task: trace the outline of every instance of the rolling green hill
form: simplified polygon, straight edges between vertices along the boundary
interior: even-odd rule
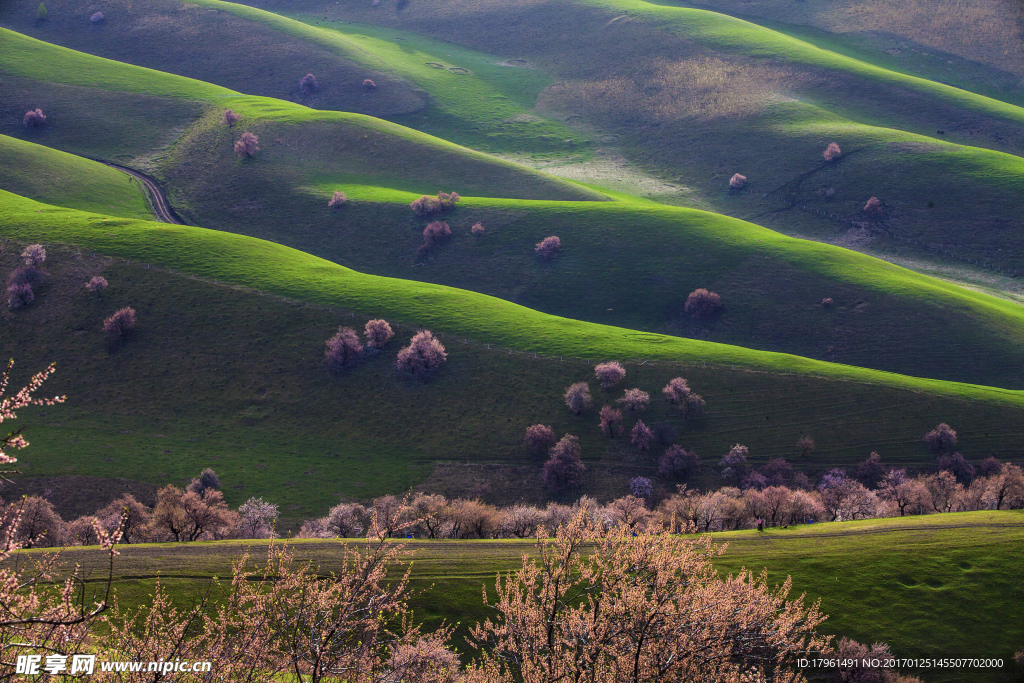
[[[137,181],[123,173],[99,163],[5,136],[0,136],[0,188],[46,203],[119,217],[148,219],[152,216],[144,190]]]
[[[543,500],[540,467],[521,443],[524,427],[539,421],[580,436],[589,473],[584,489],[600,496],[617,495],[638,471],[653,476],[658,454],[638,455],[625,440],[606,440],[597,429],[596,409],[619,394],[597,391],[597,406],[576,417],[565,408],[560,395],[569,383],[590,378],[594,362],[611,358],[626,360],[631,375],[624,386],[639,386],[656,397],[644,421],[673,425],[681,442],[705,458],[704,485],[715,484],[714,463],[735,442],[747,443],[756,462],[772,457],[798,458],[797,439],[810,433],[819,445],[796,465],[810,472],[859,462],[876,449],[889,464],[922,468],[932,461],[920,436],[941,420],[959,429],[961,450],[970,458],[1017,458],[1024,444],[1020,428],[1024,399],[1020,392],[906,377],[790,356],[596,325],[548,315],[479,294],[436,285],[364,275],[283,246],[223,232],[111,217],[46,206],[3,192],[2,236],[15,242],[5,258],[12,269],[21,243],[44,241],[51,278],[27,311],[4,311],[3,352],[16,357],[24,374],[54,360],[61,368],[50,389],[70,396],[69,404],[39,411],[30,433],[34,451],[23,467],[26,476],[89,475],[134,478],[155,484],[185,480],[206,465],[219,471],[233,505],[258,494],[281,502],[287,527],[343,498],[361,498],[418,485],[452,494]],[[337,378],[323,369],[322,343],[340,324],[357,326],[379,315],[398,325],[399,335],[387,351]],[[421,325],[442,335],[451,357],[443,372],[427,382],[405,380],[394,371],[393,353]],[[685,375],[709,403],[707,417],[689,425],[656,396],[669,377]],[[140,331],[121,349],[107,348],[99,328],[104,317],[125,304],[138,309]],[[100,297],[84,291],[82,284],[101,272],[112,284]]]
[[[1003,207],[1017,207],[1019,174],[1005,175],[1005,167],[1019,162],[983,152],[983,147],[1018,155],[1024,112],[1017,106],[830,50],[795,36],[706,10],[630,2],[527,4],[469,3],[367,7],[308,0],[299,3],[262,0],[246,4],[292,14],[308,24],[302,27],[237,6],[232,12],[278,28],[282,36],[306,35],[318,45],[330,43],[323,28],[350,38],[366,24],[406,31],[389,36],[427,36],[495,54],[514,54],[552,75],[556,82],[540,93],[537,112],[551,118],[586,122],[610,134],[607,146],[624,150],[630,161],[676,184],[659,198],[674,203],[688,203],[760,221],[785,232],[890,253],[904,252],[1024,273],[1018,234]],[[858,155],[839,173],[819,173],[796,192],[785,191],[819,169],[821,152],[831,139]],[[735,171],[749,176],[751,195],[738,205],[726,191],[726,182]],[[880,197],[888,206],[885,221],[866,221],[861,209],[869,196]],[[451,140],[466,132],[456,125],[430,130]],[[965,171],[954,184],[941,160],[950,160]],[[779,215],[780,203],[811,208]],[[453,18],[448,22],[433,21],[435,11]],[[866,229],[871,244],[855,239]],[[226,7],[217,0],[209,0],[208,6]]]
[[[893,655],[902,658],[973,657],[1004,659],[1002,670],[937,669],[913,671],[927,681],[1004,681],[1013,670],[1012,656],[1024,640],[1024,629],[1014,615],[1024,608],[1024,592],[1015,580],[1015,547],[1024,541],[1024,518],[1019,511],[964,513],[814,525],[761,533],[746,531],[715,534],[714,541],[729,544],[726,553],[714,562],[721,573],[766,567],[771,584],[779,584],[789,575],[793,580],[792,598],[804,592],[811,603],[820,596],[822,612],[829,615],[821,631],[871,643],[880,641],[890,644]],[[417,617],[433,628],[443,620],[459,624],[456,645],[461,645],[469,626],[490,616],[481,599],[481,585],[493,587],[496,574],[521,567],[521,555],[532,553],[531,541],[415,541],[408,545],[414,551],[411,587],[424,592],[411,601]],[[146,601],[156,574],[177,603],[188,607],[197,582],[227,575],[243,549],[251,546],[254,561],[262,561],[264,542],[226,542],[125,546],[116,564],[118,595],[123,606]],[[337,541],[289,541],[298,559],[315,562],[324,574],[337,568]],[[104,556],[96,549],[76,548],[67,551],[65,559],[102,575]],[[968,595],[972,607],[968,612],[961,607]]]
[[[213,99],[198,119],[195,107],[179,122],[177,143],[162,152],[146,127],[129,120],[89,126],[70,124],[87,116],[76,89],[61,92],[53,124],[29,136],[40,143],[110,157],[129,144],[146,168],[166,180],[174,206],[194,223],[280,242],[365,272],[452,285],[495,295],[555,314],[660,333],[678,334],[922,376],[1010,387],[1024,386],[1021,351],[1024,323],[1020,306],[939,283],[841,249],[788,239],[752,225],[701,212],[645,204],[626,197],[616,202],[550,203],[466,199],[451,217],[458,235],[423,262],[414,258],[423,224],[404,206],[420,192],[456,189],[465,195],[556,199],[604,198],[584,187],[467,150],[400,126],[356,114],[318,111],[277,100],[236,95],[193,81],[102,60],[5,32],[11,47],[0,60],[17,77],[47,62],[85,64],[104,88],[131,87],[154,95]],[[728,310],[714,321],[696,322],[681,315],[686,294],[703,285],[725,296]],[[552,232],[567,240],[563,256],[549,267],[536,263],[531,246]],[[242,129],[259,134],[263,150],[253,160],[239,161],[231,147]],[[121,92],[90,89],[90,121],[104,121],[96,100],[103,98],[110,109],[121,106]],[[340,212],[327,209],[326,200],[340,187],[353,198]],[[229,104],[244,117],[234,130],[220,124],[220,112]],[[1013,178],[1018,158],[978,149],[1001,159],[1004,178]],[[468,238],[467,227],[482,220],[491,230],[483,239]],[[107,140],[101,129],[120,134],[106,155],[95,147]],[[852,158],[825,173],[854,173]],[[54,96],[47,82],[30,86]],[[820,303],[827,296],[837,303],[827,311]]]

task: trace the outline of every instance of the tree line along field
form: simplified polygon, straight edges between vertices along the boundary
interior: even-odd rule
[[[992,334],[975,335],[980,299],[965,300],[963,290],[936,291],[937,282],[914,278],[869,258],[858,262],[849,252],[784,239],[741,222],[730,224],[705,214],[619,202],[545,204],[478,201],[467,221],[481,220],[493,228],[485,240],[458,239],[434,251],[426,264],[415,258],[420,223],[403,206],[406,195],[376,190],[366,184],[410,188],[410,178],[430,177],[405,168],[398,179],[385,166],[396,156],[421,155],[427,170],[440,142],[421,137],[414,145],[400,129],[380,129],[367,121],[321,114],[301,115],[306,124],[297,128],[299,107],[286,120],[269,102],[231,101],[254,130],[277,141],[277,148],[264,146],[259,157],[241,165],[231,152],[231,130],[218,123],[221,110],[210,107],[161,163],[176,207],[199,224],[270,238],[369,272],[452,284],[501,296],[554,313],[636,328],[694,336],[917,375],[1014,386],[1014,373],[1021,368],[1017,324],[999,314],[1019,309],[990,299],[983,308],[994,314]],[[485,161],[454,149],[447,177],[433,176],[434,184],[473,192],[473,185],[457,181],[459,176],[479,178],[492,192],[498,187],[535,188],[533,196],[582,197],[590,190],[533,175],[519,167],[492,165],[490,179],[479,174]],[[695,323],[680,314],[684,294],[699,286],[712,286],[726,295],[727,313],[716,320]],[[562,260],[549,269],[536,265],[530,247],[548,225],[575,231]],[[58,122],[37,140],[90,154],[105,152],[78,145],[96,143],[93,126],[66,129]],[[354,201],[341,212],[328,212],[325,200],[334,186],[347,188]],[[122,65],[61,53],[61,58],[83,61],[111,77]],[[374,160],[375,178],[351,173],[363,156]],[[41,55],[52,49],[10,36],[14,47]],[[324,154],[326,139],[340,145],[349,162]],[[885,334],[883,353],[865,353],[866,341]],[[165,77],[161,89],[198,88],[190,82]],[[639,304],[625,297],[640,288],[650,293]],[[59,106],[76,108],[77,94],[68,92]],[[819,303],[829,297],[840,304],[828,312]],[[926,342],[940,334],[946,339],[942,346]],[[793,296],[776,295],[784,285]],[[27,62],[41,65],[40,57],[29,56]],[[477,269],[465,268],[467,262],[480,262]],[[939,296],[953,305],[936,305]],[[111,93],[110,107],[121,101]],[[636,223],[647,228],[637,236]]]
[[[810,601],[822,598],[822,611],[830,616],[821,630],[865,642],[888,641],[897,657],[966,656],[1004,658],[1004,669],[969,671],[970,681],[1002,681],[1012,670],[1011,658],[1024,637],[1021,624],[1012,618],[1024,606],[1024,594],[1014,578],[1015,548],[1022,540],[1021,511],[959,513],[819,524],[780,529],[715,533],[712,540],[729,545],[714,567],[722,574],[738,572],[741,568],[766,569],[772,586],[792,576],[794,597],[805,592]],[[412,601],[415,617],[431,627],[457,623],[456,638],[460,645],[470,626],[492,615],[482,601],[481,587],[489,587],[492,600],[495,575],[520,567],[522,554],[533,555],[532,540],[442,541],[413,540],[412,588],[419,593]],[[210,579],[230,575],[231,566],[247,548],[253,562],[262,562],[266,541],[221,541],[187,544],[150,544],[123,546],[116,565],[116,590],[122,607],[146,603],[157,580],[170,592],[174,604],[185,609],[194,604],[197,584],[208,587],[214,597],[227,587]],[[323,576],[338,568],[339,544],[365,541],[289,540],[298,559],[315,563]],[[102,552],[87,547],[65,550],[66,561],[80,563],[96,585],[104,571]],[[927,681],[962,681],[966,670],[936,670],[916,671]],[[971,610],[963,609],[964,595],[970,595]]]

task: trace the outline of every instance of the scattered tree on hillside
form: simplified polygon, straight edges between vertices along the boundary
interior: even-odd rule
[[[599,414],[600,418],[599,425],[603,434],[608,437],[613,437],[617,436],[621,428],[622,418],[622,412],[607,405],[602,407]]]
[[[646,452],[650,450],[651,444],[654,438],[654,434],[646,425],[643,421],[638,419],[637,422],[631,432],[631,442],[640,452]]]
[[[416,375],[422,375],[436,371],[447,361],[447,355],[444,346],[437,340],[433,336],[429,330],[423,330],[412,337],[410,345],[401,349],[398,353],[396,367],[401,371]]]
[[[102,12],[96,11],[90,18],[91,23],[98,23],[104,21],[104,16]]]
[[[440,221],[433,221],[426,226],[423,231],[424,243],[423,245],[425,249],[429,249],[452,234],[449,223]]]
[[[338,372],[354,363],[362,352],[363,348],[355,331],[348,327],[339,326],[338,331],[325,342],[326,348],[324,354],[328,367],[333,372]]]
[[[678,405],[687,419],[697,417],[703,414],[706,404],[703,398],[689,387],[686,378],[677,377],[670,380],[668,384],[662,389],[662,393],[671,404]]]
[[[578,415],[591,406],[592,398],[589,389],[589,385],[584,382],[577,382],[569,386],[566,390],[564,396],[566,404],[574,414]]]
[[[684,305],[684,313],[692,318],[700,320],[709,318],[719,311],[723,306],[721,297],[716,293],[710,291],[705,288],[698,288],[689,294]]]
[[[872,452],[865,461],[860,464],[858,468],[856,477],[859,482],[869,489],[873,489],[877,487],[887,471],[882,463],[880,454],[876,452]]]
[[[377,89],[376,83],[371,79],[366,78],[362,83],[362,87],[365,92],[369,92]]]
[[[967,485],[974,479],[975,473],[975,468],[965,460],[961,453],[957,452],[951,454],[944,454],[939,456],[937,463],[940,470],[944,470],[952,473],[960,483]]]
[[[746,185],[747,177],[739,173],[735,173],[729,180],[729,185],[730,189],[735,190],[741,189]]]
[[[595,375],[602,388],[609,389],[622,381],[626,374],[624,367],[620,363],[613,361],[598,364],[595,368]]]
[[[187,492],[196,493],[201,499],[211,492],[221,490],[221,483],[218,476],[212,468],[205,468],[198,477],[193,477],[186,489]]]
[[[699,459],[695,451],[686,451],[683,447],[676,445],[670,445],[665,451],[659,461],[658,468],[658,475],[666,477],[676,477],[687,479],[696,474],[699,469]]]
[[[653,484],[649,478],[639,476],[630,479],[630,489],[631,495],[639,499],[646,500],[650,500],[653,493]]]
[[[21,254],[21,256],[26,266],[38,268],[46,261],[46,252],[44,247],[40,244],[32,244],[25,248]]]
[[[423,195],[411,203],[410,207],[418,216],[425,217],[452,209],[461,198],[456,192],[449,193],[439,192],[435,198],[427,195]]]
[[[394,333],[389,323],[383,319],[374,319],[367,322],[364,328],[364,334],[367,340],[367,347],[374,349],[381,349],[394,337]]]
[[[986,477],[1000,474],[1002,467],[1002,463],[994,456],[989,456],[980,463],[977,467],[977,472],[978,476]]]
[[[834,299],[831,297],[825,297],[820,302],[823,308],[831,308],[834,304]]]
[[[616,525],[607,530],[593,523],[582,509],[550,540],[539,541],[539,554],[524,558],[522,568],[497,584],[496,616],[473,629],[473,638],[482,650],[481,670],[502,680],[545,681],[578,680],[652,682],[657,681],[742,680],[751,672],[761,672],[763,680],[799,680],[798,659],[825,648],[829,641],[813,632],[823,620],[816,605],[806,608],[800,599],[788,603],[789,580],[774,592],[768,587],[766,574],[757,577],[746,571],[727,579],[720,578],[710,561],[723,551],[712,545],[709,537],[674,536],[658,525]]]
[[[877,217],[883,215],[884,211],[882,202],[876,197],[872,196],[867,201],[863,209],[869,215]]]
[[[471,233],[476,236],[482,236],[485,232],[485,228],[481,223],[477,222],[477,223],[473,224],[471,228]]]
[[[313,73],[309,73],[301,78],[299,84],[299,91],[304,96],[309,96],[321,89],[318,82]]]
[[[793,469],[791,465],[782,458],[770,458],[767,464],[760,469],[760,473],[764,478],[768,486],[782,486],[788,484],[793,474]]]
[[[549,491],[554,494],[560,493],[572,488],[578,487],[582,481],[583,474],[586,469],[580,458],[581,450],[577,436],[566,434],[549,451],[550,456],[543,468],[543,479]]]
[[[58,547],[62,545],[65,528],[65,523],[50,501],[38,496],[28,496],[17,502],[8,504],[4,517],[9,518],[12,512],[17,511],[19,522],[13,536],[10,540],[24,548],[41,548]]]
[[[328,203],[328,208],[340,209],[342,206],[348,199],[345,193],[339,190],[334,191],[332,196]]]
[[[724,479],[734,482],[741,482],[747,475],[749,471],[747,460],[749,453],[749,449],[745,446],[736,443],[731,449],[721,460],[719,464],[721,470],[721,474]]]
[[[35,300],[34,292],[31,286],[28,283],[12,284],[7,287],[8,299],[8,305],[11,310],[19,310],[28,306]]]
[[[25,113],[23,119],[23,126],[27,129],[31,130],[40,128],[46,123],[47,118],[39,107],[34,110],[30,110]]]
[[[226,125],[230,128],[234,126],[239,121],[241,117],[235,112],[231,109],[227,109],[223,114],[221,121],[222,124]]]
[[[555,433],[551,427],[541,424],[536,424],[527,428],[525,436],[525,441],[530,450],[536,454],[542,453],[556,443],[556,437]]]
[[[34,266],[26,265],[17,268],[8,276],[8,284],[28,284],[34,287],[42,283],[45,278],[46,272]]]
[[[100,293],[108,287],[108,282],[103,276],[94,276],[85,284],[85,288],[91,292]]]
[[[556,236],[550,236],[545,238],[540,242],[535,245],[535,251],[538,257],[545,260],[551,260],[560,253],[561,243],[560,238]]]
[[[627,409],[634,412],[645,411],[650,401],[650,395],[638,388],[634,388],[626,391],[623,397],[615,401]]]
[[[180,542],[202,540],[216,540],[226,538],[237,522],[237,514],[229,510],[221,492],[214,489],[206,489],[202,495],[194,491],[184,491],[172,485],[166,485],[157,492],[157,502],[150,522],[152,532],[165,538],[172,537],[174,541]]]
[[[940,423],[936,428],[926,433],[923,439],[930,451],[936,454],[952,454],[957,444],[957,432],[945,423]]]
[[[37,21],[44,21],[48,15],[48,11],[44,3],[40,2],[39,6],[38,6],[36,15]]]
[[[118,341],[125,339],[134,331],[137,324],[137,318],[135,309],[131,307],[123,307],[115,312],[104,320],[102,328],[109,340]]]
[[[796,446],[801,458],[805,457],[814,451],[816,445],[812,436],[808,435],[804,435],[798,439]]]
[[[826,162],[830,162],[840,157],[842,152],[837,143],[831,142],[823,152],[823,156]]]
[[[253,157],[260,149],[258,146],[258,136],[249,132],[244,132],[239,140],[235,143],[234,148],[235,153],[242,157],[249,158]]]

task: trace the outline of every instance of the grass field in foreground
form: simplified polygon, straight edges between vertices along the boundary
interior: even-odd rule
[[[1024,608],[1024,589],[1016,578],[1017,549],[1024,540],[1024,513],[990,511],[811,525],[765,532],[745,531],[714,534],[714,541],[728,543],[727,552],[714,563],[721,573],[736,573],[742,566],[756,571],[767,568],[770,586],[793,578],[793,598],[805,592],[809,601],[822,598],[822,611],[830,616],[821,630],[865,642],[887,642],[897,657],[965,657],[1004,658],[1007,665],[1002,671],[936,670],[917,672],[927,681],[1003,681],[1012,669],[1012,654],[1024,644],[1024,626],[1018,616]],[[490,615],[481,599],[481,585],[493,586],[495,574],[520,567],[522,553],[532,553],[531,541],[414,541],[408,545],[414,551],[412,588],[425,591],[411,603],[419,619],[434,627],[442,621],[461,624],[457,636],[464,637],[467,627]],[[157,575],[179,604],[186,605],[210,584],[210,576],[225,578],[246,547],[252,547],[252,560],[262,562],[264,542],[226,541],[194,544],[125,546],[117,560],[118,592],[122,605],[143,602]],[[299,559],[317,563],[324,574],[337,569],[339,541],[288,541]],[[80,562],[95,581],[102,575],[102,554],[95,549],[73,548],[65,552],[67,561]]]

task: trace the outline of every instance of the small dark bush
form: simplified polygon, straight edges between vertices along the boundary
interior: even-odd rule
[[[45,123],[47,118],[40,108],[26,112],[23,118],[23,126],[27,129],[31,130],[41,128]]]
[[[686,479],[696,474],[700,466],[699,459],[695,451],[687,451],[679,445],[670,445],[665,451],[659,461],[658,473],[662,476],[669,477],[678,477]]]
[[[94,276],[86,283],[85,288],[92,292],[100,292],[108,287],[108,282],[103,276]]]
[[[133,332],[137,323],[136,310],[128,306],[120,309],[104,320],[102,328],[105,334],[110,338],[116,340],[123,339]]]
[[[31,285],[27,283],[10,284],[7,289],[8,297],[8,306],[13,310],[17,310],[29,306],[34,300],[34,293]]]
[[[551,427],[541,424],[536,424],[527,428],[525,436],[525,441],[530,450],[536,454],[541,453],[555,444],[556,440],[555,433]]]
[[[424,245],[427,249],[431,248],[444,239],[448,237],[452,234],[450,227],[447,222],[435,221],[428,224],[423,231],[424,241]]]
[[[689,294],[684,305],[684,312],[688,315],[696,319],[704,319],[709,318],[722,309],[723,305],[721,297],[716,293],[710,291],[704,288],[698,288]]]
[[[882,202],[876,197],[871,196],[862,210],[872,216],[878,217],[884,215],[884,210]]]
[[[550,492],[559,493],[571,488],[577,487],[582,481],[583,474],[586,469],[580,458],[581,450],[577,436],[567,434],[550,449],[550,458],[545,464],[543,470],[543,479]]]
[[[310,73],[300,79],[299,86],[300,93],[305,96],[308,96],[320,90],[320,87],[317,80],[313,74]]]
[[[933,453],[940,454],[951,454],[955,449],[957,442],[957,432],[946,423],[940,423],[937,427],[926,434],[923,439],[928,447]]]
[[[560,250],[561,245],[560,238],[556,236],[550,236],[545,238],[540,242],[535,245],[535,251],[538,257],[545,260],[550,260],[557,256]]]
[[[373,80],[369,79],[364,79],[362,86],[363,90],[367,92],[372,91],[377,89],[377,86]]]

